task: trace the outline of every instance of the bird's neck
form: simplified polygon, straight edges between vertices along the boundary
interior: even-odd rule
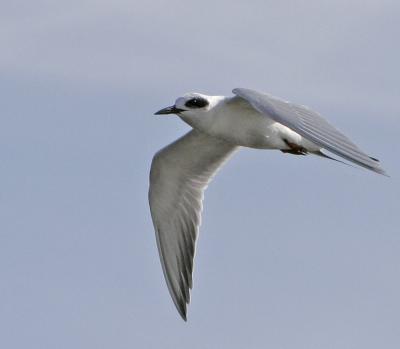
[[[193,128],[208,134],[212,135],[212,131],[215,125],[223,114],[223,110],[226,106],[226,102],[230,98],[222,96],[212,96],[212,99],[210,99],[210,109],[206,112],[199,114],[191,114],[187,113],[184,115],[180,115],[180,117],[184,122],[188,124]]]

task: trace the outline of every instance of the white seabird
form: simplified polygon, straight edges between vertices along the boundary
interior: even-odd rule
[[[192,275],[196,241],[201,221],[203,192],[217,171],[240,146],[261,149],[277,149],[283,152],[298,155],[314,154],[332,159],[320,150],[325,149],[351,162],[380,174],[385,174],[377,159],[368,156],[346,137],[317,113],[304,106],[291,103],[264,93],[242,88],[235,88],[233,97],[209,96],[198,93],[189,93],[177,99],[174,105],[158,111],[155,115],[176,114],[194,129],[182,137],[155,154],[151,165],[150,178],[149,201],[161,263],[168,288],[177,310],[185,321],[192,285]]]

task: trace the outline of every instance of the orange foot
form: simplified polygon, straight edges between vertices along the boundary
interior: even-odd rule
[[[290,149],[281,149],[281,152],[286,153],[288,153],[296,155],[307,155],[308,152],[307,149],[294,143],[288,141],[287,139],[283,139]]]

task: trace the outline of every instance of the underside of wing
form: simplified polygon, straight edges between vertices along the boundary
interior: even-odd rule
[[[367,155],[345,136],[317,113],[304,106],[291,103],[267,94],[248,89],[240,88],[235,88],[233,93],[247,101],[255,110],[288,127],[310,141],[323,148],[347,160],[380,174],[385,174],[385,172],[380,166],[377,160]]]
[[[196,241],[201,220],[203,192],[214,175],[217,171],[233,152],[236,147],[224,141],[207,135],[196,130],[192,130],[181,138],[161,150],[154,156],[151,167],[150,178],[149,200],[151,213],[156,234],[158,248],[165,278],[172,298],[182,318],[186,321],[186,307],[190,300],[190,290],[192,286],[192,275]]]

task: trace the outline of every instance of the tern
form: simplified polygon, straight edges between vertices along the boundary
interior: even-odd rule
[[[181,317],[186,321],[192,283],[192,276],[196,242],[201,222],[202,203],[204,191],[215,174],[234,152],[241,147],[247,147],[261,149],[276,149],[288,154],[301,155],[312,154],[335,160],[321,150],[326,150],[342,158],[379,174],[385,174],[377,159],[368,156],[344,135],[317,113],[304,106],[288,102],[268,94],[244,88],[235,88],[231,97],[219,96],[210,96],[198,93],[188,93],[177,99],[174,105],[160,110],[155,115],[175,114],[192,127],[191,131],[156,153],[152,161],[150,175],[149,201],[163,273],[172,299]]]

